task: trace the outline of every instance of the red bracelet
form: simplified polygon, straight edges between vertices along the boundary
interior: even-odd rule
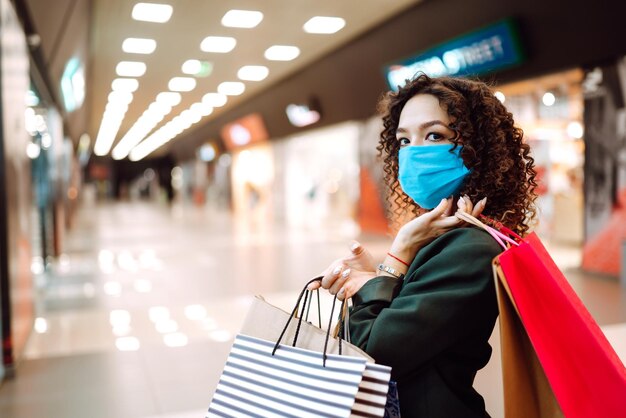
[[[410,265],[406,262],[397,257],[392,254],[388,252],[387,255],[400,262],[406,266],[406,267],[410,267]]]

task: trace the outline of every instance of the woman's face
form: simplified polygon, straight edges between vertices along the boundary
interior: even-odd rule
[[[400,143],[400,147],[411,146],[422,146],[451,144],[457,133],[449,127],[451,121],[449,116],[445,110],[441,107],[438,100],[435,96],[427,94],[418,94],[407,101],[401,113],[397,130],[396,131],[396,138]]]

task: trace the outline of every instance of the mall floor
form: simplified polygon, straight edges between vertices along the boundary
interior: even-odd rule
[[[84,206],[78,211],[74,226],[65,237],[64,253],[47,272],[36,276],[38,320],[13,379],[6,380],[0,387],[0,418],[42,417],[63,418],[174,418],[203,417],[234,337],[255,294],[278,306],[289,310],[297,292],[304,282],[347,251],[351,239],[358,238],[379,258],[385,253],[388,242],[386,237],[358,236],[353,226],[344,224],[285,229],[254,218],[236,219],[226,213],[178,205],[170,206],[148,203],[112,203]],[[583,274],[575,268],[580,256],[575,248],[551,246],[552,254],[622,357],[626,354],[626,294],[615,280]],[[497,329],[492,338],[494,354],[490,363],[478,376],[476,386],[485,398],[493,418],[502,417],[502,396]]]

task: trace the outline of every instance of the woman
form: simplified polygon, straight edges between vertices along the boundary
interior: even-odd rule
[[[354,244],[350,255],[333,263],[325,272],[321,285],[340,298],[352,298],[350,329],[352,342],[361,347],[379,363],[393,366],[392,379],[397,380],[402,417],[453,418],[488,417],[483,399],[472,387],[476,372],[487,364],[492,352],[488,342],[498,313],[491,262],[502,250],[486,232],[462,223],[454,214],[457,209],[475,215],[483,214],[524,235],[534,215],[535,173],[529,147],[522,140],[523,132],[515,127],[512,116],[484,83],[448,77],[436,78],[420,75],[397,91],[386,94],[380,104],[384,125],[378,150],[383,155],[385,178],[396,206],[395,215],[414,213],[413,219],[401,226],[384,260],[379,265],[358,243]]]

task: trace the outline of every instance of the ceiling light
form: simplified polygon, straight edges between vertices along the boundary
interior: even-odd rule
[[[172,108],[168,103],[156,101],[149,105],[148,110],[151,114],[155,114],[160,116],[169,114]]]
[[[146,64],[142,62],[128,61],[122,61],[117,64],[116,68],[116,72],[119,76],[126,77],[139,77],[146,73]]]
[[[550,92],[548,92],[544,94],[542,98],[542,101],[545,106],[551,106],[555,104],[556,98],[554,94]]]
[[[162,92],[157,95],[156,100],[157,102],[162,103],[169,105],[173,107],[177,105],[181,102],[181,94],[176,92]]]
[[[494,94],[495,97],[502,103],[504,103],[506,99],[505,95],[500,91],[496,91]]]
[[[345,25],[345,20],[341,18],[337,17],[327,17],[317,16],[312,18],[304,24],[303,28],[307,33],[322,34],[332,34],[337,32],[342,29]]]
[[[108,103],[115,105],[127,105],[131,103],[133,99],[133,94],[129,92],[123,91],[112,91],[108,96]]]
[[[260,81],[264,79],[268,76],[269,72],[268,68],[264,66],[258,66],[251,65],[245,66],[240,68],[237,74],[238,78],[242,80],[251,81]]]
[[[240,82],[224,82],[219,85],[217,89],[219,93],[226,95],[233,96],[239,95],[243,93],[245,89],[245,85]]]
[[[236,39],[231,37],[208,36],[202,41],[200,46],[201,50],[205,52],[222,53],[227,53],[233,50],[236,45]]]
[[[217,93],[208,93],[203,96],[202,101],[203,103],[208,105],[214,108],[224,106],[228,100],[226,95],[225,94]]]
[[[138,3],[133,7],[132,14],[132,18],[136,20],[143,21],[161,23],[167,22],[171,17],[173,10],[173,6],[166,4],[142,3]]]
[[[129,53],[146,54],[150,54],[154,52],[156,48],[157,44],[155,40],[151,39],[139,38],[128,38],[123,41],[122,48],[124,52]]]
[[[211,114],[213,110],[213,107],[209,105],[202,102],[199,102],[195,103],[190,107],[191,111],[192,111],[202,116],[207,116]]]
[[[119,78],[112,81],[111,87],[113,91],[121,91],[132,92],[136,91],[139,85],[138,81],[136,79],[126,78]]]
[[[281,61],[289,61],[294,59],[301,53],[298,47],[292,46],[278,45],[274,45],[266,50],[264,55],[268,60]]]
[[[182,72],[186,74],[202,77],[207,77],[212,71],[213,66],[210,62],[197,60],[195,59],[191,59],[184,62],[181,68]]]
[[[193,90],[196,86],[196,79],[189,77],[174,77],[168,82],[168,87],[171,91],[186,92]]]
[[[262,21],[263,17],[263,13],[258,11],[240,10],[229,10],[223,17],[221,21],[222,25],[227,27],[246,28],[254,28]]]

